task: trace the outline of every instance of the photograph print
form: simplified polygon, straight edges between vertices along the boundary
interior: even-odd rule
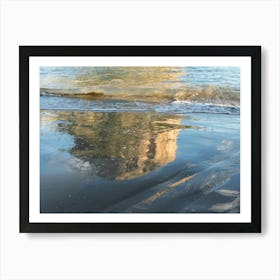
[[[178,56],[175,49],[169,48],[163,57],[156,53],[164,47],[152,47],[150,52],[145,48],[119,47],[117,52],[113,47],[104,48],[105,56],[98,47],[86,48],[91,56],[82,54],[82,47],[72,47],[73,55],[59,55],[64,47],[52,47],[60,50],[57,54],[49,47],[22,47],[22,57],[28,56],[29,77],[29,147],[30,177],[35,177],[29,185],[28,204],[22,195],[22,216],[22,223],[32,225],[28,231],[109,231],[137,232],[240,231],[259,231],[259,218],[257,214],[261,206],[252,207],[252,200],[257,194],[252,192],[251,172],[258,170],[251,166],[252,153],[251,114],[255,112],[251,105],[253,100],[252,78],[260,73],[251,67],[260,50],[257,46],[240,49],[232,47],[226,51],[226,55],[215,55],[205,47],[205,56],[197,56],[193,48],[181,47],[182,56]],[[131,51],[130,57],[125,51]],[[173,225],[174,229],[166,230]]]

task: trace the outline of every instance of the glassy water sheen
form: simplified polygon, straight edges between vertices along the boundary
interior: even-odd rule
[[[208,103],[226,105],[239,105],[240,75],[240,67],[41,67],[40,71],[41,85],[40,91],[42,95],[67,95],[85,98],[96,99],[100,98],[128,100],[155,101],[185,101],[203,103]]]
[[[240,212],[240,143],[239,68],[227,67],[132,67],[43,67],[41,71],[41,106],[40,153],[41,171],[40,208],[43,213],[207,213]]]

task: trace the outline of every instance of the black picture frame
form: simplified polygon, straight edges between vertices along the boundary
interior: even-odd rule
[[[48,232],[59,233],[89,232],[96,233],[196,233],[205,233],[218,232],[223,233],[252,232],[257,233],[261,232],[261,46],[19,46],[19,75],[20,117],[20,233],[44,233]],[[29,150],[33,148],[29,146],[29,58],[33,56],[247,56],[251,57],[251,172],[251,223],[33,223],[29,222]]]

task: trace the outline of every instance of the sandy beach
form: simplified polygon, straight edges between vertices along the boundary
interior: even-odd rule
[[[235,67],[66,67],[40,67],[40,146],[40,209],[42,213],[223,213],[240,212],[240,69]]]
[[[41,110],[41,213],[59,213],[64,212],[75,213],[86,212],[122,213],[133,212],[180,213],[239,212],[239,116],[219,114],[190,114],[184,115],[172,114],[133,112],[115,112],[107,113],[99,112],[59,111]]]

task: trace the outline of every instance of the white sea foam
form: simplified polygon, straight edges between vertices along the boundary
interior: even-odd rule
[[[154,112],[174,114],[201,113],[228,114],[240,115],[240,106],[210,103],[202,103],[185,101],[163,102],[152,103],[152,102],[133,101],[111,100],[92,100],[73,98],[61,97],[41,96],[41,109],[52,110],[71,110],[82,111],[105,112]]]
[[[181,114],[190,113],[206,113],[227,114],[233,114],[237,115],[240,114],[240,108],[239,106],[223,104],[207,103],[202,103],[186,101],[173,101],[175,102],[165,104],[161,104],[157,106],[156,111],[161,112],[168,113],[172,112],[173,113]]]

